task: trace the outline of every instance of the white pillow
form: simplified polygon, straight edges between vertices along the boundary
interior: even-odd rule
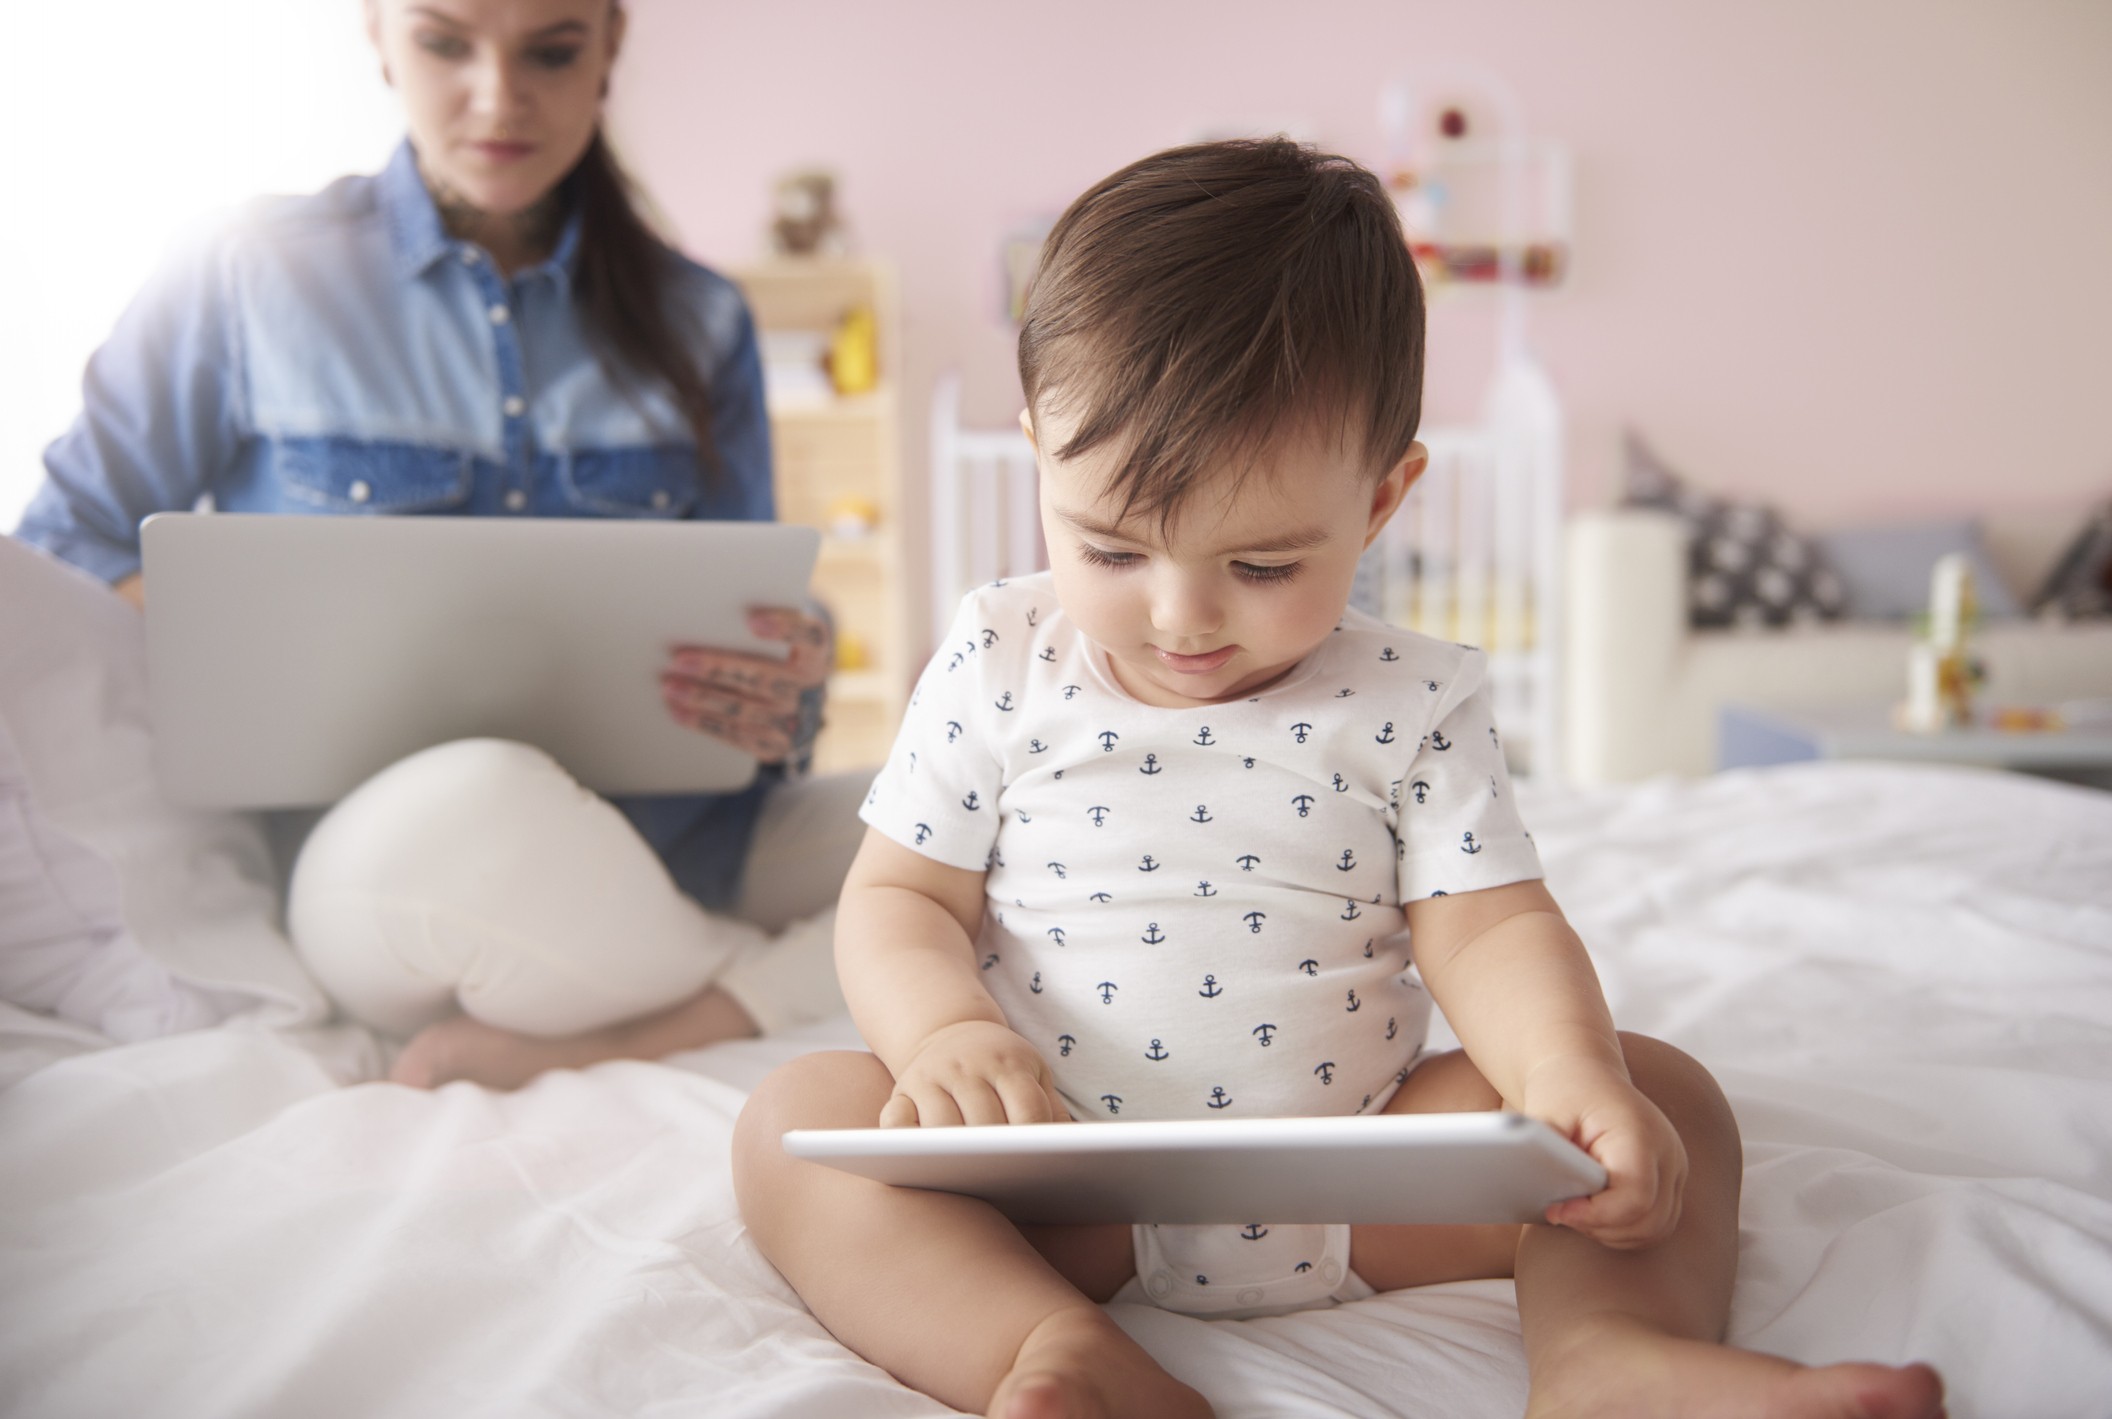
[[[176,982],[207,988],[225,1013],[252,1009],[265,1025],[290,1026],[320,1020],[330,1012],[326,999],[296,958],[279,926],[274,871],[262,831],[256,820],[233,814],[177,810],[162,799],[152,773],[143,618],[102,583],[14,538],[0,538],[0,723],[10,733],[34,810],[64,841],[114,868],[121,895],[123,925]],[[80,968],[87,971],[97,931],[84,932]],[[94,878],[77,859],[66,868],[71,883]],[[170,1028],[195,1017],[171,1001]]]

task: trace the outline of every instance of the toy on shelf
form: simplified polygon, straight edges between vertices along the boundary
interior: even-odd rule
[[[1898,713],[1900,727],[1911,732],[1935,733],[1972,723],[1972,695],[1985,676],[1982,667],[1969,653],[1969,636],[1978,616],[1969,558],[1960,553],[1940,557],[1932,573],[1931,605],[1925,635],[1909,648],[1907,696]]]
[[[835,206],[835,175],[821,168],[790,171],[779,177],[774,186],[769,236],[771,252],[780,257],[841,257],[847,249],[845,225]]]
[[[1566,148],[1525,137],[1521,106],[1504,81],[1476,69],[1436,66],[1390,85],[1381,98],[1389,155],[1387,176],[1413,253],[1427,283],[1435,289],[1451,283],[1501,284],[1513,287],[1547,287],[1561,282],[1570,261],[1570,168]]]
[[[843,632],[836,636],[834,650],[834,668],[839,671],[856,671],[868,669],[872,664],[871,650],[864,638],[855,633]]]
[[[871,536],[879,521],[879,509],[870,499],[856,496],[839,496],[828,504],[825,515],[825,527],[830,536],[845,541],[859,541]]]
[[[1994,709],[1988,717],[1989,726],[1999,731],[2018,734],[2059,733],[2069,727],[2060,709],[2043,706],[2002,706]]]
[[[878,384],[878,333],[875,315],[871,307],[859,306],[846,313],[831,339],[828,356],[828,370],[836,392],[840,397],[870,392]]]
[[[879,384],[879,330],[875,311],[867,304],[848,309],[831,329],[782,329],[761,331],[759,340],[766,387],[772,408],[782,410],[827,408],[840,398],[871,393]]]

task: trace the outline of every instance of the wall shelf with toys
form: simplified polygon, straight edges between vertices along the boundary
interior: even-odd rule
[[[831,257],[780,257],[732,273],[750,303],[759,329],[773,441],[777,509],[780,520],[817,527],[825,534],[813,588],[837,621],[836,668],[830,679],[826,725],[816,749],[816,769],[825,772],[878,765],[889,747],[912,681],[902,547],[900,433],[896,386],[898,322],[893,272],[877,260]]]
[[[1521,105],[1506,83],[1488,72],[1461,66],[1436,66],[1390,85],[1382,94],[1381,117],[1388,149],[1386,176],[1420,269],[1433,296],[1454,288],[1498,287],[1510,292],[1555,286],[1564,279],[1571,260],[1572,168],[1566,146],[1526,135]]]
[[[1387,177],[1419,268],[1432,295],[1456,288],[1497,285],[1543,289],[1561,284],[1571,261],[1567,217],[1568,173],[1566,151],[1550,143],[1519,140],[1450,143],[1434,148],[1418,167],[1395,167]]]

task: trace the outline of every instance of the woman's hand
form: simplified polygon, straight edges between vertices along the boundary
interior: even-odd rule
[[[1608,1185],[1596,1194],[1559,1203],[1547,1209],[1546,1221],[1575,1230],[1607,1247],[1625,1250],[1643,1248],[1663,1239],[1678,1223],[1688,1166],[1684,1144],[1668,1119],[1619,1069],[1597,1059],[1558,1058],[1544,1061],[1527,1076],[1520,1111],[1549,1124],[1592,1155],[1608,1171]]]
[[[763,608],[750,611],[749,626],[756,635],[788,642],[792,654],[782,661],[702,646],[677,646],[661,676],[663,697],[671,715],[681,723],[721,739],[767,763],[781,763],[792,754],[799,722],[800,696],[824,681],[830,667],[830,636],[825,622],[790,608]]]
[[[1045,1061],[1026,1040],[1006,1026],[987,1021],[966,1021],[941,1028],[926,1039],[897,1076],[895,1090],[879,1114],[880,1127],[947,1126],[965,1124],[1041,1123],[1070,1120]]]

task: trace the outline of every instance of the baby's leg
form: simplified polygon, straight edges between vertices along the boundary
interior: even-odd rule
[[[824,1053],[800,1058],[771,1075],[749,1100],[736,1129],[733,1169],[744,1220],[761,1249],[838,1339],[910,1386],[959,1409],[1017,1419],[1082,1419],[1086,1416],[1206,1416],[1207,1403],[1164,1371],[992,1206],[971,1198],[888,1186],[788,1156],[779,1141],[788,1128],[871,1127],[892,1089],[892,1079],[876,1058],[863,1053]],[[1051,1251],[1101,1282],[1110,1274],[1114,1247],[1129,1247],[1127,1226],[1104,1229],[1068,1229]]]
[[[1712,1078],[1690,1057],[1649,1037],[1621,1036],[1632,1079],[1674,1123],[1688,1152],[1689,1170],[1679,1222],[1669,1237],[1647,1249],[1619,1252],[1557,1227],[1357,1227],[1352,1232],[1352,1268],[1380,1291],[1471,1277],[1515,1275],[1531,1384],[1529,1416],[1780,1416],[1784,1419],[1925,1419],[1940,1412],[1941,1385],[1928,1367],[1844,1364],[1815,1369],[1722,1345],[1735,1269],[1742,1154],[1735,1120]],[[1502,1108],[1500,1097],[1461,1052],[1453,1052],[1418,1068],[1387,1105],[1392,1114]]]

